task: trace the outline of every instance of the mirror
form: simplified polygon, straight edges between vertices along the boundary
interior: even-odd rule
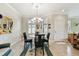
[[[0,35],[3,34],[12,33],[13,23],[12,17],[11,19],[9,16],[2,16],[0,13]]]

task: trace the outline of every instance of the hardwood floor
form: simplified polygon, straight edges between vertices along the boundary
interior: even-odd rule
[[[71,45],[70,43],[66,42],[51,42],[50,40],[49,49],[53,56],[79,56],[79,50],[74,49]],[[11,54],[10,52],[9,56],[20,56],[20,55],[22,52],[24,48],[23,43],[23,41],[21,41],[10,48],[12,48]],[[35,56],[34,52],[35,54],[34,49],[34,48],[31,50],[30,46],[28,50],[25,55],[26,56]],[[37,56],[42,56],[42,54],[41,49],[38,49],[37,54]],[[45,55],[43,56],[47,56],[47,54],[45,50]]]

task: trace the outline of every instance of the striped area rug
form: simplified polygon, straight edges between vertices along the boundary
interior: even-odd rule
[[[25,47],[24,49],[20,55],[21,56],[35,56],[35,49],[31,49],[30,46],[30,44],[26,45],[26,49]],[[44,56],[53,56],[53,55],[47,45],[45,43],[44,50]],[[37,56],[43,56],[43,53],[41,48],[38,48],[36,54],[37,52]]]

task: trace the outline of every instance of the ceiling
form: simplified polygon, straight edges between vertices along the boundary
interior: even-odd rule
[[[79,4],[77,3],[39,3],[38,14],[39,16],[44,17],[50,14],[59,13],[72,14],[76,13],[75,14],[77,13],[78,16],[79,12],[78,14],[79,6]],[[24,15],[28,17],[34,17],[36,14],[36,8],[34,7],[34,3],[9,3],[10,7],[11,6],[23,15]]]

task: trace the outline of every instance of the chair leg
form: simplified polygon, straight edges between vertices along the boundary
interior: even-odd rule
[[[36,47],[35,49],[35,57],[36,55]]]
[[[24,48],[25,50],[25,46],[24,44]]]
[[[42,47],[43,55],[44,57],[44,47]]]
[[[24,48],[25,50],[26,45],[24,42]]]
[[[49,46],[49,41],[48,43],[48,48]]]
[[[32,47],[32,41],[31,43],[31,49]]]
[[[43,57],[44,55],[44,43],[42,47]]]
[[[44,47],[43,49],[43,57],[44,55]]]

